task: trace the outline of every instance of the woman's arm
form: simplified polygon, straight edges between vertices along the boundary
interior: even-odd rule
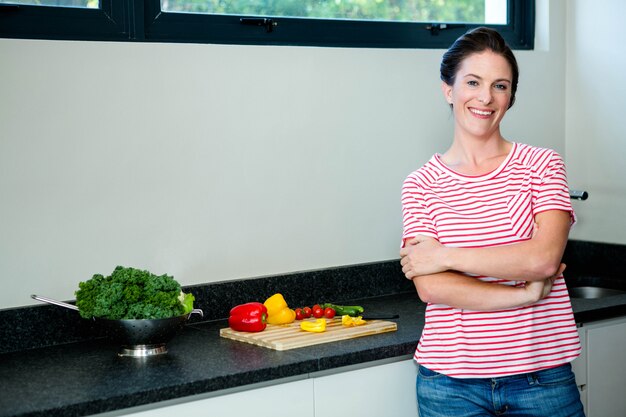
[[[412,279],[419,296],[422,301],[435,304],[444,304],[453,307],[480,311],[491,310],[496,310],[519,307],[535,303],[549,294],[555,277],[540,281],[528,282],[525,287],[517,287],[487,282],[455,272],[444,272],[435,274],[416,277]],[[557,272],[561,273],[565,266],[563,263]]]
[[[534,236],[529,240],[509,245],[475,248],[461,248],[445,247],[434,239],[420,236],[407,241],[405,247],[400,251],[401,260],[406,277],[410,279],[421,276],[452,270],[510,280],[531,281],[541,281],[556,275],[559,268],[567,240],[571,223],[570,212],[558,210],[550,210],[535,215],[536,230]]]

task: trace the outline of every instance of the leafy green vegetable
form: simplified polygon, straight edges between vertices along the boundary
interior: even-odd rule
[[[154,319],[178,316],[192,312],[194,299],[193,295],[183,293],[180,284],[170,276],[166,275],[157,276],[148,271],[127,267],[117,266],[109,277],[97,274],[89,280],[79,283],[79,288],[76,292],[76,304],[82,317],[87,318],[96,317],[110,319]]]
[[[193,309],[193,302],[195,301],[195,297],[191,293],[187,293],[187,294],[181,291],[178,298],[182,304],[184,308],[184,314],[186,314],[190,313]]]

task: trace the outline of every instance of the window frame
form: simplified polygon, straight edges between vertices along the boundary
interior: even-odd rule
[[[275,17],[260,17],[251,24],[242,24],[242,18],[249,19],[254,16],[226,15],[168,12],[161,11],[160,0],[101,0],[101,9],[92,9],[21,5],[0,5],[0,37],[9,38],[110,41],[268,45],[429,49],[446,48],[457,38],[472,27],[485,26],[497,28],[513,49],[529,50],[534,48],[535,0],[508,0],[508,25],[452,24],[446,25],[427,23],[346,20]]]

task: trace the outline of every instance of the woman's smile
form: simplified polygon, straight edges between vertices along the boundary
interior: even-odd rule
[[[469,110],[472,114],[481,119],[488,119],[494,114],[494,110],[483,109],[479,109],[474,107],[470,107]]]

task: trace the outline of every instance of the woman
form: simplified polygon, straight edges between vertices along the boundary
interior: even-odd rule
[[[584,416],[570,362],[578,356],[581,348],[568,294],[562,274],[565,267],[561,262],[569,230],[575,219],[569,198],[564,165],[560,156],[553,151],[506,140],[500,133],[500,122],[515,100],[519,71],[513,53],[496,30],[477,28],[460,37],[443,56],[441,67],[442,91],[453,112],[455,128],[452,146],[442,155],[436,154],[422,167],[408,176],[403,185],[402,198],[404,228],[401,262],[405,276],[413,281],[420,297],[427,305],[424,330],[415,353],[415,360],[420,364],[417,381],[418,408],[421,417],[442,416]]]

